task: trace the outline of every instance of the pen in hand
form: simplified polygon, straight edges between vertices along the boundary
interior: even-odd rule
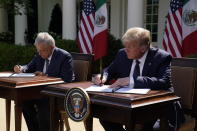
[[[107,81],[108,75],[109,74],[105,71],[103,71],[100,76],[100,81],[101,81],[99,85],[101,86],[105,84],[104,83]]]
[[[98,85],[102,86],[103,84],[103,80],[102,82],[103,76],[103,72],[102,72],[100,77],[101,83]]]
[[[23,72],[21,70],[21,66],[17,64],[17,65],[14,66],[14,72],[19,73]]]

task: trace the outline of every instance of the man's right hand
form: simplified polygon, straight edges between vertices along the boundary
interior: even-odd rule
[[[19,73],[23,72],[22,71],[22,66],[20,65],[15,65],[14,68],[14,72]]]
[[[106,82],[107,78],[108,77],[103,76],[102,81],[101,78],[101,74],[97,74],[92,77],[92,82],[97,85],[99,85]]]

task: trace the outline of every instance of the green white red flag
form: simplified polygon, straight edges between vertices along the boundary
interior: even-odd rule
[[[107,53],[107,39],[108,27],[108,23],[107,25],[108,20],[107,13],[106,0],[97,0],[96,7],[95,18],[94,31],[93,48],[93,52],[95,56],[95,60],[99,59],[106,55]]]
[[[183,31],[182,35],[183,39],[182,46],[183,50],[183,56],[187,56],[189,55],[196,54],[197,52],[197,0],[185,0],[184,3],[182,15],[182,27]]]
[[[168,13],[165,31],[163,39],[163,46],[165,50],[172,54],[173,57],[183,57],[191,55],[197,53],[197,0],[171,0],[170,4],[170,8]]]

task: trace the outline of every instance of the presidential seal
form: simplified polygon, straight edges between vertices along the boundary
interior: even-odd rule
[[[90,100],[88,95],[85,90],[75,87],[77,88],[72,88],[68,91],[64,102],[64,106],[65,110],[70,118],[75,121],[80,122],[78,121],[82,121],[88,117],[90,110]]]

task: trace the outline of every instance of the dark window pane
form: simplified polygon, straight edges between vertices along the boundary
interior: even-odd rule
[[[147,0],[147,5],[148,5],[152,4],[152,0]]]
[[[152,23],[158,23],[158,15],[153,15],[153,19]]]
[[[152,14],[152,6],[147,6],[147,12],[145,13],[149,14]]]
[[[157,24],[153,24],[152,27],[152,33],[157,33],[158,31],[158,25]]]
[[[145,26],[147,30],[149,30],[151,32],[152,40],[153,42],[157,42],[158,25],[158,8],[159,0],[145,0],[147,1],[146,6],[146,17],[145,22],[146,26]]]
[[[151,15],[147,15],[146,18],[146,23],[151,23]]]
[[[157,34],[152,34],[152,42],[157,42]]]
[[[151,31],[151,25],[149,24],[147,24],[146,27],[147,30]]]
[[[158,14],[158,5],[154,5],[156,6],[153,6],[153,14]]]
[[[152,0],[153,2],[153,4],[158,4],[159,2],[159,0]]]

